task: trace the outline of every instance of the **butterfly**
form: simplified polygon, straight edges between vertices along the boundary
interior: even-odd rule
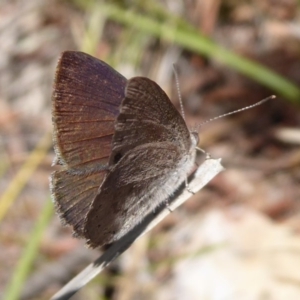
[[[117,241],[157,207],[165,202],[184,181],[194,166],[198,134],[189,131],[185,122],[164,91],[153,81],[145,77],[135,77],[128,80],[107,64],[85,53],[74,51],[66,51],[60,57],[56,72],[52,100],[52,115],[54,148],[56,156],[54,163],[60,165],[61,169],[51,174],[50,184],[51,192],[57,212],[65,224],[72,225],[75,237],[84,238],[89,246],[95,248]]]

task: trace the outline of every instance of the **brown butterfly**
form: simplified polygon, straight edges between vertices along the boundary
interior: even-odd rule
[[[54,85],[52,113],[54,132],[54,147],[57,158],[55,162],[61,165],[62,169],[53,173],[51,177],[51,190],[57,211],[65,223],[71,225],[76,236],[84,238],[91,247],[98,247],[115,241],[123,236],[158,206],[164,203],[185,180],[194,164],[198,134],[189,132],[186,123],[162,89],[153,81],[144,77],[137,77],[127,80],[115,70],[105,63],[85,53],[68,51],[63,53],[58,63]]]

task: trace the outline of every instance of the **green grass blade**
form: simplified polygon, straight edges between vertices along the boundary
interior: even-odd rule
[[[180,45],[185,48],[214,59],[233,68],[240,73],[244,74],[281,95],[294,102],[300,102],[300,89],[294,84],[284,78],[284,77],[257,63],[248,59],[244,58],[221,47],[206,37],[191,29],[188,25],[184,26],[182,22],[176,27],[172,21],[172,25],[167,22],[160,22],[145,15],[141,15],[131,10],[124,11],[124,9],[114,5],[101,4],[101,10],[110,18],[127,26],[133,27],[146,33]]]
[[[41,239],[46,228],[53,214],[53,203],[49,199],[45,205],[39,219],[37,221],[34,229],[31,235],[24,252],[20,260],[14,273],[11,281],[5,292],[3,299],[8,300],[15,300],[20,298],[20,294],[25,281],[31,269],[32,263],[36,259]]]
[[[32,174],[36,169],[45,157],[49,149],[52,144],[52,138],[50,133],[46,133],[41,139],[34,150],[30,154],[14,178],[10,183],[0,198],[0,222],[4,218],[7,212],[21,192],[28,181]]]

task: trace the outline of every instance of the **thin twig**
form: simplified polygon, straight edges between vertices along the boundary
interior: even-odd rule
[[[64,300],[68,299],[95,277],[109,264],[126,250],[127,250],[134,241],[139,237],[143,235],[150,230],[169,214],[169,213],[175,209],[191,197],[191,193],[186,190],[183,184],[183,187],[179,193],[170,201],[168,207],[160,207],[155,212],[150,214],[139,224],[119,240],[111,245],[96,261],[88,266],[68,283],[50,299],[53,300]],[[206,159],[194,173],[189,184],[190,189],[197,193],[201,189],[215,176],[224,169],[220,163],[220,159]]]

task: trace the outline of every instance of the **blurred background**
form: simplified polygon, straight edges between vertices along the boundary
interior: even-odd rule
[[[300,299],[300,128],[300,3],[296,0],[188,0],[110,1],[0,0],[0,277],[0,299],[48,299],[67,282],[98,256],[100,252],[86,249],[83,241],[72,238],[70,228],[62,226],[54,212],[49,193],[48,180],[54,155],[51,137],[51,95],[56,63],[63,50],[81,50],[104,60],[128,78],[138,75],[146,76],[156,81],[169,95],[175,106],[179,107],[172,65],[176,62],[187,121],[191,127],[213,117],[254,103],[274,93],[278,98],[251,110],[209,123],[200,128],[200,146],[216,158],[220,157],[226,170],[213,179],[207,186],[164,220],[150,233],[135,242],[129,250],[71,299],[162,299],[267,300]]]

